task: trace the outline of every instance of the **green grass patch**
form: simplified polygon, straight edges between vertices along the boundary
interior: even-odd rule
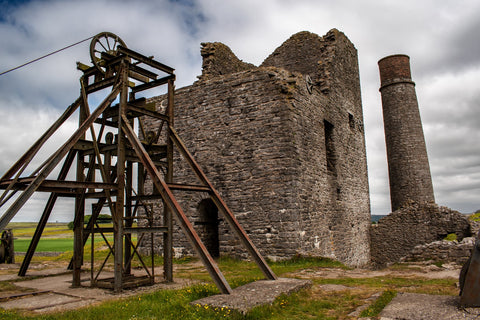
[[[403,292],[420,293],[442,295],[458,295],[458,289],[456,286],[457,279],[431,279],[416,277],[389,277],[355,278],[321,279],[315,279],[314,284],[337,284],[352,287],[381,289],[401,291]]]
[[[10,223],[7,225],[7,229],[12,229],[15,238],[26,238],[28,239],[32,237],[37,227],[37,223],[24,222],[18,223]],[[73,232],[68,229],[67,223],[48,223],[43,232],[42,237],[55,237],[61,235],[64,237],[73,237]]]
[[[62,252],[73,251],[73,238],[41,238],[36,248],[36,252]],[[26,252],[31,241],[31,239],[15,239],[14,242],[14,247],[16,252]],[[97,248],[105,245],[105,241],[97,236],[96,235],[95,244]],[[92,240],[88,239],[85,248],[85,252],[90,252],[91,241]],[[109,236],[107,239],[112,246],[113,244],[113,237]],[[135,237],[132,241],[136,242]]]
[[[67,223],[47,223],[47,224],[43,232],[36,250],[36,252],[69,252],[73,251],[73,231],[68,229]],[[13,223],[9,223],[7,227],[13,230],[15,251],[20,252],[26,252],[30,243],[37,226],[37,223],[29,222],[15,222]],[[99,248],[106,244],[105,243],[99,234],[95,234],[95,247]],[[107,240],[113,245],[113,237],[111,233],[106,235]],[[99,227],[112,227],[112,223],[101,223]],[[85,251],[89,253],[90,243],[90,238],[85,247]],[[137,236],[133,234],[132,239],[136,244]]]
[[[62,319],[112,319],[118,320],[127,319],[234,319],[337,319],[349,319],[348,315],[367,300],[374,292],[384,292],[367,310],[369,316],[375,317],[394,296],[395,292],[409,292],[458,295],[458,290],[455,286],[456,279],[429,279],[418,277],[391,277],[320,279],[315,279],[312,287],[287,296],[280,296],[272,305],[260,306],[243,315],[227,308],[213,308],[208,306],[190,305],[192,301],[218,293],[217,289],[204,269],[195,262],[195,257],[187,259],[175,260],[178,276],[196,278],[206,280],[207,284],[195,285],[179,290],[164,290],[128,298],[105,302],[97,305],[71,311],[46,315],[34,315],[0,310],[0,319],[12,320],[37,319],[51,320]],[[255,263],[242,261],[228,257],[221,257],[218,261],[219,266],[232,287],[256,280],[263,277]],[[298,257],[290,260],[270,263],[278,276],[285,272],[294,272],[305,268],[314,269],[338,263],[329,260]],[[351,288],[341,291],[324,291],[319,284],[341,284]]]
[[[71,251],[73,247],[73,238],[54,238],[50,239],[46,238],[40,240],[37,246],[36,252],[60,252]],[[30,239],[15,239],[14,242],[14,247],[16,252],[26,252],[31,241]]]
[[[289,296],[282,295],[271,305],[260,306],[253,309],[243,319],[319,319],[334,320],[347,318],[348,313],[352,312],[358,306],[362,304],[362,297],[356,294],[352,294],[348,292],[325,292],[317,291],[313,289],[309,289],[294,293]]]
[[[47,223],[44,229],[42,234],[42,238],[48,238],[52,237],[54,238],[58,237],[63,238],[73,238],[73,231],[69,229],[67,223]],[[15,238],[20,239],[31,239],[37,227],[37,223],[29,222],[18,222],[16,223],[10,223],[7,225],[7,229],[12,229]],[[100,223],[99,226],[107,228],[108,227],[112,227],[112,223]]]
[[[476,213],[469,215],[468,219],[469,218],[472,221],[480,221],[480,212],[476,212]]]
[[[258,319],[343,319],[354,308],[362,303],[361,297],[347,293],[332,293],[320,294],[312,290],[304,290],[287,296],[283,295],[276,299],[273,305],[260,306],[253,309],[245,315],[225,307],[221,308],[213,308],[209,306],[193,305],[189,303],[198,299],[218,293],[218,289],[212,284],[193,285],[180,290],[165,290],[114,301],[110,301],[94,306],[77,310],[47,315],[39,315],[32,317],[18,313],[5,311],[0,312],[1,319],[12,320],[37,319],[50,320],[65,319],[78,320],[82,319],[89,320],[113,319],[117,320],[130,319],[180,319],[184,320],[195,319],[229,319],[236,320],[245,319],[249,320]]]
[[[129,298],[106,302],[99,305],[72,311],[48,315],[41,315],[33,317],[36,319],[54,320],[58,319],[81,320],[86,320],[113,319],[117,320],[130,319],[209,319],[243,319],[242,315],[227,308],[215,308],[190,305],[190,302],[219,292],[213,284],[204,284],[193,286],[179,290],[164,290],[153,293],[145,294]],[[10,320],[31,319],[34,318],[14,312],[10,312],[0,311],[0,315],[1,319]]]
[[[363,317],[374,317],[378,316],[380,312],[384,309],[387,304],[391,302],[391,301],[397,294],[397,292],[393,290],[387,290],[382,293],[380,297],[375,300],[375,302],[366,309],[361,312],[360,316]]]
[[[222,256],[216,260],[220,269],[225,276],[227,280],[233,288],[247,283],[265,278],[259,267],[253,262],[249,261],[245,261],[227,256]],[[280,276],[287,273],[293,272],[300,269],[315,268],[341,268],[348,269],[344,265],[339,262],[325,258],[303,257],[298,256],[288,260],[268,263],[274,273]],[[180,274],[177,276],[208,282],[212,280],[206,270],[203,267],[192,270],[188,270],[184,275]]]
[[[457,235],[455,233],[451,233],[449,234],[443,239],[449,241],[453,241],[457,240]]]
[[[272,267],[273,271],[279,274],[287,273],[295,271],[299,269],[324,268],[333,268],[350,269],[340,262],[328,258],[318,257],[310,257],[296,256],[287,260],[267,263]]]

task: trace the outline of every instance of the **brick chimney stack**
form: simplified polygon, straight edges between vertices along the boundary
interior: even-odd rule
[[[381,85],[380,89],[382,100],[384,124],[389,174],[390,190],[392,212],[413,201],[418,203],[427,202],[435,202],[432,182],[423,131],[415,89],[415,84],[411,78],[409,57],[405,55],[394,55],[383,58],[379,62]]]

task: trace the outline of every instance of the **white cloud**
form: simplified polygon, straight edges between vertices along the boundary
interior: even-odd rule
[[[338,1],[290,0],[241,1],[199,0],[170,1],[166,0],[137,1],[89,0],[33,0],[18,7],[6,7],[0,15],[0,72],[103,31],[110,31],[119,35],[131,49],[150,55],[176,69],[177,87],[191,84],[201,72],[200,42],[220,41],[230,46],[240,59],[258,65],[277,47],[294,33],[306,30],[322,35],[332,28],[337,28],[348,36],[358,49],[367,145],[372,212],[377,214],[389,212],[388,182],[380,98],[377,60],[389,54],[405,53],[411,56],[413,80],[417,83],[417,91],[432,170],[437,202],[466,212],[480,206],[478,198],[478,164],[480,157],[478,116],[480,65],[478,54],[478,22],[480,18],[480,3],[474,0],[448,1],[439,2],[434,0],[378,1],[342,0]],[[75,68],[76,60],[89,64],[88,41],[82,44],[0,77],[0,142],[3,156],[0,162],[2,171],[20,155],[41,133],[79,94],[79,73]]]

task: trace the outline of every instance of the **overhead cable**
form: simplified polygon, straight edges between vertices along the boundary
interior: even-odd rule
[[[91,37],[85,39],[78,42],[72,44],[60,49],[35,59],[13,68],[0,73],[0,76],[10,72],[21,68],[35,62],[47,57],[55,54],[62,51],[82,43],[89,40],[93,38],[95,36],[91,36]]]

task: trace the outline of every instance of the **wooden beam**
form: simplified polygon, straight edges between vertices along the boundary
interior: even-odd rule
[[[117,48],[118,52],[119,52],[128,56],[136,60],[146,64],[152,67],[162,71],[169,74],[173,74],[173,72],[175,69],[159,62],[141,54],[122,46],[118,46]]]
[[[156,87],[168,83],[169,80],[175,79],[175,75],[174,74],[167,76],[141,85],[135,86],[133,89],[132,87],[132,92],[136,93],[139,92]]]

